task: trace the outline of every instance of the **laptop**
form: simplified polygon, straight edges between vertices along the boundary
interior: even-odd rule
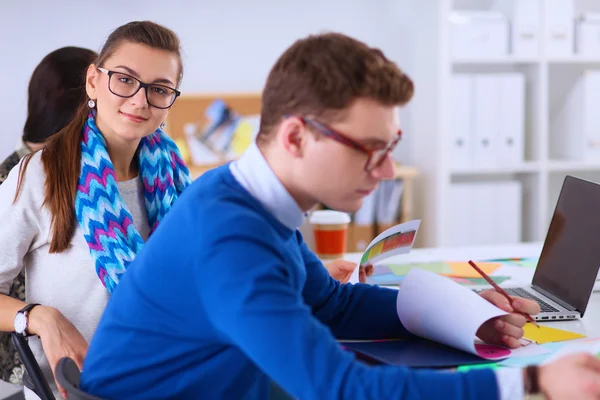
[[[600,267],[600,185],[568,175],[564,181],[531,285],[527,287],[504,288],[509,295],[527,298],[537,301],[541,309],[541,313],[533,317],[538,321],[572,320],[583,317]]]

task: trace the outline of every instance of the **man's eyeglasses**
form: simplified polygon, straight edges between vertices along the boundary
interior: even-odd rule
[[[368,158],[364,168],[365,172],[370,172],[374,169],[382,165],[383,163],[396,146],[400,140],[402,135],[402,131],[398,129],[398,136],[381,149],[377,149],[369,148],[364,145],[337,131],[324,124],[309,118],[303,117],[299,117],[303,123],[316,129],[319,133],[336,141],[344,145],[352,148],[367,155]]]
[[[178,90],[163,85],[155,84],[147,84],[132,76],[118,71],[113,71],[99,67],[98,70],[104,74],[108,75],[109,79],[108,86],[111,93],[123,98],[132,98],[142,88],[145,90],[146,98],[149,105],[161,109],[169,109],[180,94]]]

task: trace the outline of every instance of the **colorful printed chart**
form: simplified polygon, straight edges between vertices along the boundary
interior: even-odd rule
[[[373,275],[367,279],[367,283],[382,285],[395,285],[400,284],[407,273],[414,268],[422,269],[449,277],[458,283],[465,285],[480,285],[487,284],[467,262],[434,262],[430,263],[417,263],[400,265],[394,264],[375,265]],[[497,262],[481,262],[477,264],[486,274],[490,275],[503,265]],[[503,276],[490,276],[498,285],[511,277]]]
[[[361,264],[364,265],[379,256],[385,253],[403,248],[411,248],[416,234],[416,230],[409,231],[396,233],[389,236],[369,248],[363,255],[361,260]]]

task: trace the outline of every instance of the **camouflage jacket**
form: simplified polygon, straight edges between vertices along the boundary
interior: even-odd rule
[[[31,152],[29,148],[23,143],[22,143],[20,147],[14,152],[7,157],[0,165],[0,186],[7,178],[9,173],[19,162],[24,156]]]

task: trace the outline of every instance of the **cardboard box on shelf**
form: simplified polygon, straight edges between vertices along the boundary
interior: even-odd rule
[[[367,246],[372,240],[375,236],[374,225],[371,224],[367,225],[360,225],[350,224],[348,229],[347,252],[364,252]]]

